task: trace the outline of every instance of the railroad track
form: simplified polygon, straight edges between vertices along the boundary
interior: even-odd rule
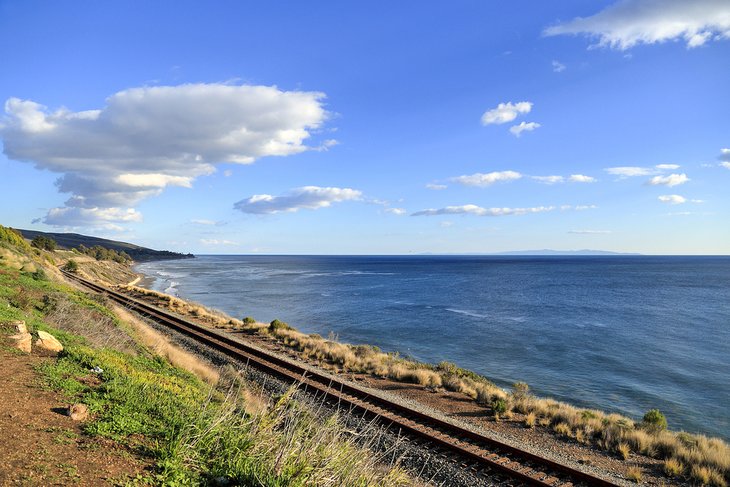
[[[400,404],[372,394],[348,383],[308,369],[293,361],[287,360],[246,344],[220,333],[164,311],[154,306],[121,293],[89,281],[69,272],[62,271],[65,276],[157,322],[173,329],[227,355],[289,382],[301,384],[309,390],[369,417],[375,418],[390,429],[436,446],[437,450],[458,458],[463,466],[486,475],[496,474],[514,479],[519,484],[558,487],[567,487],[577,485],[600,486],[616,486],[612,482],[500,442]]]

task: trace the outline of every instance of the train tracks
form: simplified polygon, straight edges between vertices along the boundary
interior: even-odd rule
[[[350,408],[359,413],[376,419],[393,431],[427,442],[460,461],[462,465],[487,476],[496,474],[501,477],[508,477],[518,484],[559,487],[578,485],[601,486],[613,486],[618,485],[611,482],[487,437],[371,393],[344,381],[340,381],[328,375],[318,373],[299,364],[245,344],[228,336],[169,313],[149,304],[84,279],[74,274],[62,271],[66,277],[108,297],[118,303],[227,355],[289,382],[300,384],[310,391]]]

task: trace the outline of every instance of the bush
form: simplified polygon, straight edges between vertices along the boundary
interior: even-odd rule
[[[642,420],[642,424],[648,429],[652,431],[659,431],[666,430],[668,425],[666,418],[658,409],[650,409],[644,416]]]
[[[47,280],[47,276],[45,272],[40,266],[37,270],[32,273],[31,272],[31,276],[34,280],[39,281],[45,281]]]
[[[39,235],[34,237],[31,242],[31,246],[40,249],[50,251],[55,251],[57,244],[55,240],[49,237]]]
[[[243,324],[248,325],[255,324],[256,322],[256,321],[253,317],[249,316],[247,316],[242,319]]]
[[[67,271],[68,272],[76,273],[79,269],[78,263],[75,260],[71,259],[63,266],[63,270]]]
[[[274,319],[274,320],[270,322],[268,329],[270,332],[274,332],[278,330],[291,330],[292,328],[288,324],[277,319]]]
[[[495,416],[498,416],[507,412],[507,404],[505,400],[503,399],[495,399],[492,403],[491,405],[494,412]]]

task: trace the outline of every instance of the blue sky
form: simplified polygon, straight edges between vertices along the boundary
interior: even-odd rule
[[[476,253],[526,249],[595,249],[656,254],[730,254],[730,3],[726,0],[679,0],[456,2],[45,2],[0,0],[0,100],[5,105],[0,124],[3,153],[0,157],[0,223],[14,227],[93,234],[159,248],[200,253],[312,253],[339,254]]]

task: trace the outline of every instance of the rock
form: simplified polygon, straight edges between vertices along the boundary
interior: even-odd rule
[[[10,340],[13,347],[26,353],[31,353],[32,347],[32,337],[30,333],[24,332],[26,333],[19,333],[12,335],[8,337]]]
[[[88,417],[88,407],[84,404],[80,403],[76,403],[68,407],[67,414],[72,420],[77,421],[85,421]]]
[[[25,321],[19,320],[15,320],[11,321],[0,323],[0,327],[7,329],[11,329],[18,333],[27,333],[28,331],[26,326]]]
[[[38,330],[38,338],[35,342],[35,346],[44,350],[52,352],[59,352],[63,350],[62,344],[52,335],[46,332]]]

